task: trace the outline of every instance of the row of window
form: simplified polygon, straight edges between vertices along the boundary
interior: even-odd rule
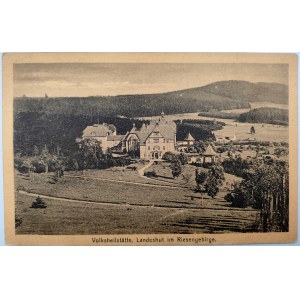
[[[152,146],[152,150],[160,150],[160,146],[154,146],[153,148]],[[148,145],[148,150],[151,150],[151,147],[149,146]],[[162,150],[165,150],[165,146],[164,147],[163,145]]]
[[[152,141],[154,143],[159,143],[160,141],[160,139],[158,138],[153,138]],[[167,141],[164,139],[161,141],[164,143]],[[149,144],[151,141],[151,139],[149,139],[148,142]]]

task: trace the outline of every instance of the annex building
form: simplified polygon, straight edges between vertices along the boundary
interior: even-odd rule
[[[108,124],[104,123],[102,124],[96,124],[89,126],[86,127],[82,133],[82,134],[81,138],[76,138],[76,143],[80,143],[84,140],[90,139],[97,140],[102,148],[102,152],[107,153],[107,150],[116,146],[120,144],[124,137],[124,135],[117,135],[116,127],[112,124]]]

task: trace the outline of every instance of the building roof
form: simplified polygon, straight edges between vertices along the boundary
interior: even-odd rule
[[[108,141],[122,141],[122,140],[124,137],[124,135],[109,135],[107,138]]]
[[[105,124],[95,124],[91,126],[87,126],[84,130],[82,136],[83,137],[89,137],[93,136],[98,137],[104,137],[111,134],[115,132],[116,129],[114,125],[110,124],[109,125],[104,123]]]
[[[205,156],[217,156],[218,154],[214,151],[213,147],[209,144],[204,153],[202,154]]]
[[[187,136],[184,140],[187,141],[195,141],[194,137],[192,136],[190,132],[189,132]]]
[[[137,135],[139,139],[141,144],[145,143],[150,134],[155,131],[159,132],[163,135],[166,140],[174,140],[175,138],[176,128],[176,124],[173,122],[157,121],[159,122],[151,122],[150,125],[146,126],[142,126],[142,128],[141,129],[134,132]]]

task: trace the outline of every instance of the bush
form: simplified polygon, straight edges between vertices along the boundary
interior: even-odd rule
[[[251,195],[243,186],[239,185],[235,187],[235,188],[232,192],[227,194],[224,198],[226,201],[231,202],[232,206],[234,207],[245,208],[253,203],[253,200]]]
[[[157,175],[155,171],[146,171],[148,172],[144,172],[144,176],[149,177],[157,177]]]
[[[163,154],[162,159],[163,159],[170,162],[174,160],[175,158],[176,160],[176,156],[175,154],[170,152],[167,152]]]
[[[45,208],[43,209],[47,208],[47,204],[46,203],[43,199],[38,196],[34,202],[32,202],[31,208],[39,208],[41,209]]]

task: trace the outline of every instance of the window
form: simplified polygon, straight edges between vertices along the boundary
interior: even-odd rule
[[[163,146],[163,150],[165,150],[165,146]]]
[[[150,150],[150,146],[148,146],[148,150]]]
[[[94,132],[95,131],[91,132],[91,136],[95,136],[97,134]]]
[[[154,138],[153,141],[155,143],[159,143],[159,138]]]

